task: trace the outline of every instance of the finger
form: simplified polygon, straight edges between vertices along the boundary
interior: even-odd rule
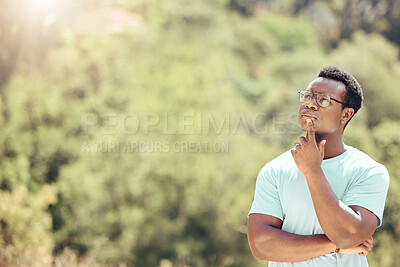
[[[370,244],[366,243],[369,245],[365,245],[365,244],[364,242],[361,246],[362,252],[367,253],[367,254],[371,251],[372,247],[371,248]]]
[[[308,142],[306,138],[303,136],[301,136],[300,139],[300,143],[303,145],[307,143]]]
[[[315,134],[313,124],[311,119],[307,119],[307,141],[312,142],[316,143],[315,142]]]
[[[364,242],[367,242],[372,245],[373,245],[373,238],[372,237],[368,239]]]
[[[325,148],[326,140],[322,140],[318,145],[318,148],[322,156],[324,156],[324,152]]]
[[[365,242],[364,241],[362,245],[370,251],[372,249],[373,245],[366,241]]]
[[[360,252],[359,250],[358,255],[363,256],[367,256],[369,254],[370,250],[369,250],[365,247],[362,245],[360,245],[359,248]]]

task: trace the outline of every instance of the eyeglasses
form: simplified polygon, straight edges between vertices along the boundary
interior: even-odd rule
[[[310,90],[301,90],[303,91],[299,91],[299,99],[301,103],[307,102],[313,99],[314,95],[316,95],[317,103],[320,107],[327,107],[330,105],[331,101],[332,100],[333,100],[344,105],[345,106],[347,106],[348,105],[344,103],[329,96],[329,95],[321,93],[317,93]]]

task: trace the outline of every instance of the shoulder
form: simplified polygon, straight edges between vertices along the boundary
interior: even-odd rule
[[[349,147],[351,153],[350,154],[348,160],[347,158],[348,164],[352,169],[356,169],[360,171],[365,175],[363,176],[379,176],[386,180],[390,179],[389,178],[389,175],[387,170],[385,166],[371,158],[370,156],[354,147]]]
[[[347,160],[352,164],[355,164],[355,166],[363,166],[363,168],[379,168],[386,169],[386,167],[382,164],[376,161],[370,157],[370,156],[354,147],[348,147],[350,154]]]
[[[297,168],[295,164],[292,156],[290,150],[283,153],[277,157],[270,161],[264,165],[260,172],[260,174],[265,174],[276,175],[282,172],[285,172],[293,170],[297,170]]]

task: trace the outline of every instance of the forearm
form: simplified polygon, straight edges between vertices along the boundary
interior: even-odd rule
[[[318,219],[319,222],[326,236],[341,248],[350,248],[358,245],[372,235],[369,231],[362,226],[361,216],[354,211],[348,206],[341,202],[336,196],[330,186],[321,168],[319,168],[306,175],[308,185]]]
[[[249,231],[249,241],[254,257],[259,260],[265,260],[279,262],[293,262],[302,261],[334,252],[337,246],[329,240],[326,235],[300,235],[292,234],[268,225],[263,230],[259,230],[257,235],[253,235]]]

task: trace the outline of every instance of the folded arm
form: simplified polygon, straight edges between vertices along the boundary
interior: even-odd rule
[[[335,251],[336,245],[329,240],[325,235],[298,235],[286,232],[281,230],[282,222],[280,219],[269,215],[259,214],[250,214],[248,221],[248,240],[253,254],[256,259],[280,262],[290,262],[303,261],[315,257],[324,255]]]
[[[336,248],[335,244],[329,240],[327,236],[323,234],[313,235],[300,235],[294,234],[281,230],[282,225],[282,221],[275,217],[268,215],[258,213],[249,215],[248,224],[248,239],[251,250],[255,258],[259,260],[265,260],[279,262],[293,262],[302,261],[334,252]],[[340,251],[343,253],[348,254],[357,254],[364,256],[368,255],[368,254],[372,248],[372,237],[366,241],[350,249]]]

